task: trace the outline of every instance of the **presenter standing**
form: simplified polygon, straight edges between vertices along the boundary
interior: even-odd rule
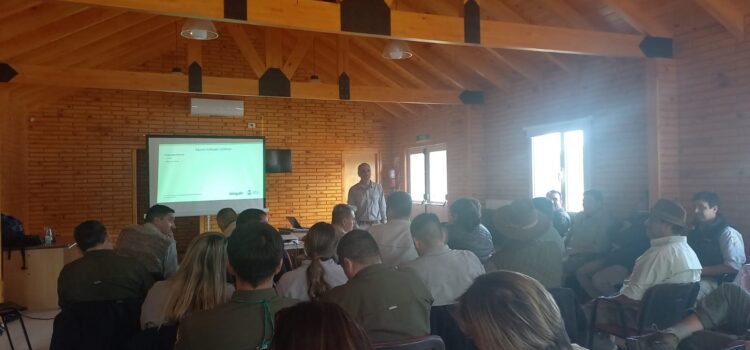
[[[360,182],[356,184],[349,189],[347,203],[355,208],[355,216],[359,229],[367,230],[373,225],[386,222],[386,205],[383,188],[380,184],[371,181],[371,167],[368,163],[363,163],[358,166],[358,175],[360,178]]]

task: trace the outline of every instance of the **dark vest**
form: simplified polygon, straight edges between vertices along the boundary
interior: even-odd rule
[[[700,261],[703,266],[721,265],[724,261],[720,245],[720,237],[722,233],[728,225],[722,216],[717,215],[716,219],[710,223],[698,226],[688,234],[688,243],[695,252]]]

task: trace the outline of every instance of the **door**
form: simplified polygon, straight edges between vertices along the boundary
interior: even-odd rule
[[[380,158],[377,150],[365,150],[361,151],[342,152],[342,203],[346,203],[348,195],[349,188],[359,182],[358,169],[359,164],[364,163],[370,164],[372,171],[372,181],[380,183]]]

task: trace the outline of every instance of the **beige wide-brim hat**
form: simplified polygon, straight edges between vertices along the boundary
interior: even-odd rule
[[[659,199],[650,210],[650,217],[657,218],[668,223],[680,226],[680,227],[687,228],[687,212],[680,204],[674,201],[666,199]]]
[[[516,200],[510,205],[503,206],[496,211],[493,217],[493,224],[498,234],[506,238],[516,240],[532,240],[540,237],[547,232],[551,224],[548,218],[535,209],[531,200]]]

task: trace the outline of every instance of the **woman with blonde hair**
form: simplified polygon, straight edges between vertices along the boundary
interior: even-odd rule
[[[569,350],[582,348],[571,345],[559,310],[553,298],[539,282],[528,276],[514,272],[501,270],[483,275],[477,278],[472,285],[459,299],[459,305],[456,316],[462,328],[474,341],[480,350]]]
[[[304,239],[304,249],[309,260],[304,261],[300,267],[283,275],[276,286],[278,295],[303,301],[316,300],[324,293],[334,287],[345,284],[348,280],[341,266],[336,263],[334,259],[337,243],[336,231],[333,225],[323,222],[318,222],[311,227]]]
[[[141,322],[142,329],[169,324],[176,324],[191,312],[211,309],[228,301],[234,291],[234,287],[227,283],[227,240],[223,234],[216,232],[209,232],[196,237],[190,244],[179,268],[175,275],[164,281],[157,282],[149,291],[142,307]]]

